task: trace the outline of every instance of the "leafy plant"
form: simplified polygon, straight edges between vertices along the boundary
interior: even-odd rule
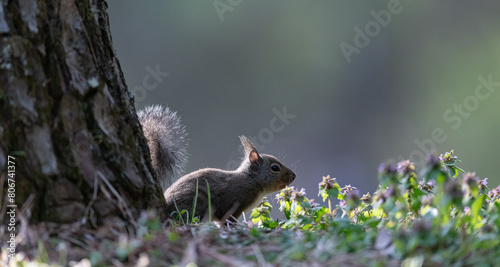
[[[481,179],[474,173],[464,171],[455,165],[461,161],[451,151],[439,156],[429,155],[425,166],[418,174],[415,169],[415,165],[407,159],[396,164],[386,163],[379,167],[379,188],[372,196],[368,193],[361,196],[358,190],[350,185],[342,187],[338,184],[337,179],[326,175],[319,184],[319,194],[328,207],[322,207],[306,198],[304,189],[299,191],[292,187],[285,188],[276,196],[280,203],[280,210],[284,212],[286,220],[273,221],[268,212],[262,212],[263,208],[267,211],[272,208],[266,200],[252,214],[252,221],[259,227],[273,229],[279,227],[285,229],[300,229],[304,231],[317,231],[326,230],[346,239],[351,245],[343,244],[351,252],[366,249],[365,243],[373,248],[377,247],[377,242],[382,239],[389,239],[388,254],[401,260],[413,257],[418,261],[423,254],[425,262],[469,264],[480,261],[500,259],[500,186],[490,190],[487,182],[488,178]],[[341,201],[334,208],[332,203],[335,198]],[[478,260],[476,254],[488,255]]]

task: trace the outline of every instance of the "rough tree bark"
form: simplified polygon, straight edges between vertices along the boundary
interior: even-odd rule
[[[84,219],[93,226],[117,220],[124,221],[138,216],[140,210],[152,208],[164,216],[164,200],[148,159],[149,153],[138,121],[133,103],[133,98],[127,89],[120,66],[112,45],[105,0],[0,0],[0,169],[5,180],[8,156],[15,156],[15,203],[20,207],[33,195],[30,222],[53,222],[62,224],[80,222]],[[3,196],[6,195],[7,182],[3,184]]]

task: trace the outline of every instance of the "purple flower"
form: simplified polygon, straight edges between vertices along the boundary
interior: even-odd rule
[[[361,197],[361,201],[362,201],[366,204],[370,204],[372,202],[372,198],[368,192],[367,194],[365,194]]]
[[[487,183],[488,178],[484,178],[483,180],[478,180],[477,183],[480,188],[485,189],[487,188],[488,181]]]
[[[334,183],[336,183],[336,178],[332,178],[328,175],[327,177],[323,176],[323,181],[318,184],[318,185],[320,189],[325,188],[327,190],[333,188]]]
[[[454,180],[449,180],[445,185],[444,192],[447,194],[455,201],[462,199],[463,195],[460,184]]]
[[[397,165],[397,169],[400,173],[405,174],[407,174],[414,171],[415,169],[415,165],[411,162],[408,160],[403,160],[405,161],[398,162]]]
[[[357,189],[356,187],[352,187],[349,183],[349,185],[347,185],[343,188],[341,188],[342,191],[345,196],[349,195],[352,191]]]
[[[374,199],[375,202],[379,202],[383,203],[392,196],[393,196],[394,191],[392,188],[388,187],[384,189],[382,189],[380,190],[375,192]]]
[[[426,183],[424,182],[426,181],[421,180],[419,183],[418,188],[424,190],[428,192],[432,192],[433,189],[435,185],[435,180],[431,180]]]
[[[396,172],[397,171],[397,167],[393,164],[389,163],[383,163],[379,165],[378,172],[381,174],[391,174]]]
[[[320,205],[318,203],[314,202],[314,199],[310,199],[308,200],[311,205],[312,208],[319,207]]]
[[[292,200],[296,200],[304,196],[306,193],[304,188],[303,188],[299,191],[292,191],[292,193],[290,194],[292,194],[290,199]]]
[[[294,186],[289,186],[291,187],[286,187],[283,189],[282,189],[280,193],[276,194],[276,199],[280,201],[283,200],[290,198],[292,195],[293,190],[294,192]]]
[[[439,157],[439,159],[445,163],[451,163],[456,162],[458,158],[457,156],[453,156],[453,150],[451,150],[451,151],[444,154],[441,154]]]
[[[428,164],[434,166],[432,167],[436,167],[440,165],[440,158],[434,154],[428,154],[426,157],[426,159]]]
[[[491,200],[498,198],[500,198],[500,184],[499,186],[493,189],[488,192],[488,195]]]
[[[300,188],[302,189],[297,193],[301,195],[299,196],[305,196],[306,194],[305,189],[304,188]]]
[[[465,215],[470,215],[470,207],[464,207],[464,211]]]
[[[466,184],[470,186],[472,186],[476,185],[478,180],[479,180],[475,172],[468,172],[464,174],[463,181]]]

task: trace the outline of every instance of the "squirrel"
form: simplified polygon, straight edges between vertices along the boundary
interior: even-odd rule
[[[211,168],[204,168],[185,175],[176,180],[184,168],[187,158],[187,150],[186,131],[180,122],[179,116],[167,107],[156,106],[149,106],[138,112],[139,119],[150,150],[153,168],[159,178],[160,184],[164,191],[167,207],[167,214],[171,214],[176,211],[188,210],[191,217],[195,202],[196,206],[194,213],[202,220],[206,220],[211,215],[214,220],[223,222],[227,220],[236,221],[243,212],[250,210],[260,203],[261,199],[268,194],[281,190],[294,181],[296,174],[278,160],[275,156],[264,154],[259,154],[252,142],[244,136],[239,136],[245,155],[239,167],[233,171]],[[212,214],[208,214],[211,209]]]

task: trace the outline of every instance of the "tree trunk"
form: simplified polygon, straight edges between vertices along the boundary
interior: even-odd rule
[[[135,110],[132,96],[128,91],[112,45],[105,0],[0,0],[0,168],[3,180],[3,197],[8,196],[7,202],[1,205],[14,204],[19,208],[31,202],[31,222],[54,222],[62,224],[76,222],[90,223],[95,226],[117,219],[123,221],[138,217],[140,209],[154,209],[164,217],[165,202],[150,163],[148,149]],[[15,188],[14,203],[9,203],[12,192]]]

